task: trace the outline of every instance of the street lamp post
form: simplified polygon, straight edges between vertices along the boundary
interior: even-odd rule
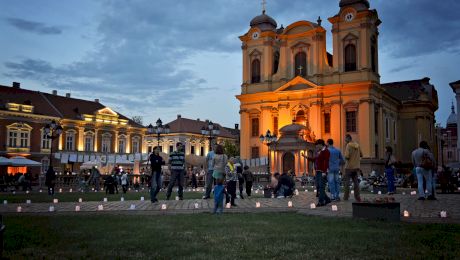
[[[152,124],[149,124],[148,129],[148,133],[151,134],[156,134],[157,136],[157,145],[159,148],[159,145],[162,133],[163,134],[169,134],[170,132],[170,130],[169,125],[167,125],[163,126],[161,119],[156,120],[156,124],[155,128]]]
[[[266,135],[260,135],[259,139],[263,144],[267,145],[268,149],[268,157],[267,172],[270,176],[271,175],[271,171],[270,168],[271,168],[270,164],[271,150],[270,152],[271,145],[272,143],[276,143],[277,139],[277,136],[271,134],[270,130],[267,130]]]
[[[207,128],[204,125],[201,129],[201,132],[203,136],[209,140],[209,149],[211,152],[212,148],[212,140],[217,137],[220,133],[220,128],[216,125],[213,124],[212,121],[209,121]]]
[[[50,149],[50,167],[53,167],[53,161],[52,157],[53,153],[53,140],[57,138],[62,134],[63,128],[59,124],[58,125],[54,119],[50,124],[46,124],[44,130],[46,134],[46,138],[51,140]]]

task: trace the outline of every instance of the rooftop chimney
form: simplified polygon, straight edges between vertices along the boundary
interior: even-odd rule
[[[70,98],[71,97],[71,93],[66,93],[66,98]]]
[[[20,88],[20,83],[18,82],[13,82],[12,85],[13,88]]]
[[[94,102],[99,103],[99,99],[95,99]]]
[[[181,115],[179,113],[177,116],[177,119],[181,119]]]
[[[52,93],[53,95],[57,95],[57,90],[53,90]]]

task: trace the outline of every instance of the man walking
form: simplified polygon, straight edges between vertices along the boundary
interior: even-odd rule
[[[434,194],[432,193],[433,187],[432,170],[435,169],[434,160],[434,155],[430,152],[428,144],[426,141],[421,141],[418,148],[412,152],[412,161],[416,171],[417,180],[418,184],[418,190],[419,196],[418,200],[425,200],[425,198],[429,200],[435,200]],[[424,178],[426,182],[426,194],[424,189],[423,184]]]
[[[185,159],[184,148],[182,143],[178,142],[176,145],[176,151],[170,154],[169,161],[169,167],[171,174],[166,196],[168,201],[170,199],[171,193],[174,186],[178,180],[178,195],[180,200],[183,200],[183,188],[185,169]]]
[[[162,157],[160,156],[159,151],[159,146],[155,147],[153,152],[150,156],[149,161],[150,159],[151,169],[151,185],[150,190],[151,202],[154,203],[158,202],[158,200],[156,197],[160,190],[161,186],[160,187],[162,169],[162,165],[166,165]]]
[[[341,151],[333,146],[333,142],[332,138],[327,140],[328,147],[329,153],[330,151],[329,165],[328,176],[327,174],[328,183],[332,199],[332,201],[340,201],[340,199],[339,195],[340,191],[339,174],[340,168],[344,163],[345,162],[342,155]]]
[[[214,162],[214,158],[215,154],[213,150],[214,150],[214,146],[212,146],[210,151],[208,153],[206,159],[207,172],[206,177],[205,186],[205,193],[203,197],[203,199],[209,199],[210,197],[211,192],[214,180],[213,178]]]
[[[318,202],[317,207],[324,206],[332,201],[330,199],[327,195],[325,191],[325,180],[327,172],[329,167],[330,153],[325,144],[324,140],[318,139],[315,144],[317,149],[317,153],[315,159],[315,167],[316,173],[315,177],[318,187]]]
[[[97,166],[93,166],[91,170],[91,179],[94,184],[95,193],[100,191],[100,176],[101,176],[100,172],[97,168]]]
[[[352,141],[351,135],[347,134],[345,137],[346,147],[344,156],[346,161],[345,165],[344,184],[344,200],[347,201],[349,197],[350,187],[350,179],[352,179],[354,188],[354,195],[357,202],[361,201],[359,189],[358,173],[360,170],[360,163],[362,155],[362,152],[358,143]]]

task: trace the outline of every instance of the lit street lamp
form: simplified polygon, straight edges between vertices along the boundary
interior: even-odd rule
[[[162,134],[169,134],[170,132],[170,130],[169,125],[167,125],[163,126],[161,119],[156,120],[156,124],[155,128],[152,124],[149,124],[148,129],[148,134],[156,134],[157,136],[157,146],[159,146],[160,140]]]
[[[209,150],[212,150],[212,140],[217,136],[220,134],[220,128],[216,125],[213,124],[212,121],[209,121],[207,128],[204,125],[201,129],[201,132],[203,136],[209,140]]]
[[[271,175],[270,164],[270,156],[271,158],[270,148],[271,144],[276,142],[277,140],[277,136],[271,134],[270,130],[267,130],[266,135],[260,135],[259,140],[260,138],[260,141],[266,145],[267,145],[268,149],[268,157],[267,172],[270,176]]]
[[[53,160],[52,158],[53,152],[53,140],[57,138],[62,134],[63,128],[59,125],[57,124],[55,120],[53,120],[50,124],[46,124],[44,128],[44,130],[46,134],[46,138],[51,140],[50,149],[50,165],[52,168],[53,164]]]

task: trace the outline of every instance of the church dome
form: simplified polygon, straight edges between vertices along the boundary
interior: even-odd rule
[[[271,31],[276,29],[277,27],[277,22],[271,17],[265,14],[265,12],[264,11],[261,15],[257,16],[251,20],[250,25],[252,27],[257,27],[262,31]]]
[[[455,124],[456,126],[457,122],[457,116],[455,112],[455,108],[453,104],[452,105],[451,109],[452,109],[450,116],[448,118],[446,125],[447,126]]]

